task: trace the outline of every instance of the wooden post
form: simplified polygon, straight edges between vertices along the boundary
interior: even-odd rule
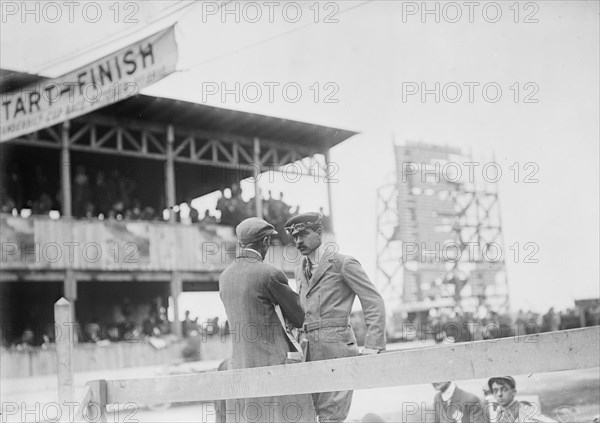
[[[84,416],[84,421],[91,421],[105,423],[107,422],[106,410],[107,400],[107,381],[102,379],[90,382],[91,399],[88,404],[87,411]],[[99,416],[96,414],[99,413]]]
[[[74,327],[71,317],[71,305],[68,300],[63,297],[55,303],[54,308],[56,335],[56,346],[58,386],[58,394],[59,404],[61,408],[61,421],[68,421],[69,415],[69,409],[66,404],[74,401],[73,368],[73,362],[72,358],[73,352],[74,333],[72,332]]]
[[[260,155],[261,154],[260,141],[258,137],[255,137],[253,141],[253,150],[254,170],[253,172],[254,180],[255,202],[256,216],[263,219],[262,197],[259,184],[258,182],[260,173],[261,164]]]
[[[72,217],[72,206],[71,183],[71,165],[70,161],[69,138],[70,121],[65,121],[62,125],[62,136],[61,159],[61,164],[60,168],[61,176],[61,189],[62,193],[61,204],[61,213],[63,217]]]
[[[177,272],[173,272],[171,275],[170,289],[173,299],[174,311],[174,320],[172,326],[172,331],[177,337],[182,338],[182,327],[181,323],[179,319],[179,309],[178,300],[180,295],[182,291],[182,280],[181,275]]]
[[[63,282],[63,294],[66,299],[70,304],[70,322],[75,322],[75,311],[77,296],[77,282],[75,278],[74,273],[72,269],[67,269],[65,272],[65,278]],[[73,342],[77,342],[77,337],[75,332],[74,335]]]
[[[330,156],[329,149],[324,151],[325,159],[325,172],[327,191],[328,202],[329,216],[329,222],[330,230],[333,234],[334,232],[333,217],[332,200],[331,179],[329,163],[330,163]]]
[[[172,125],[167,126],[167,140],[166,153],[167,159],[165,165],[165,181],[166,205],[169,211],[169,222],[171,223],[175,222],[175,213],[173,208],[176,202],[175,188],[174,154],[173,156],[174,134],[174,129]]]

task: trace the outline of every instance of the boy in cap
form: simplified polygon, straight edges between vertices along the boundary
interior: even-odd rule
[[[274,227],[263,219],[251,218],[242,221],[235,229],[241,250],[237,258],[219,277],[219,289],[221,298],[224,304],[232,337],[232,356],[227,369],[236,369],[279,365],[284,364],[288,353],[294,350],[280,321],[276,311],[276,305],[280,306],[283,315],[294,327],[302,327],[304,315],[298,295],[289,287],[287,278],[283,272],[268,264],[263,262],[269,248],[271,235],[276,233]],[[288,422],[290,413],[286,409],[293,404],[294,409],[300,411],[300,415],[293,414],[294,422],[314,422],[316,418],[310,396],[306,394],[264,398],[247,398],[226,401],[226,409],[224,413],[227,421],[241,422],[250,420],[254,422]],[[252,410],[252,415],[246,416],[247,410]]]
[[[305,320],[301,335],[304,352],[307,361],[314,361],[359,355],[355,334],[349,323],[349,318],[356,295],[361,303],[367,330],[365,346],[360,354],[375,354],[385,350],[385,309],[383,300],[358,261],[352,257],[337,253],[337,247],[328,252],[323,244],[322,237],[323,232],[322,217],[319,213],[307,212],[291,218],[285,223],[286,230],[293,238],[297,248],[304,257],[296,269],[295,274],[302,305],[305,311]],[[312,394],[320,422],[341,422],[346,419],[352,401],[352,391],[343,391]]]
[[[540,408],[540,404],[535,404],[525,401],[519,401],[515,399],[516,393],[516,380],[511,376],[492,377],[488,381],[488,387],[492,392],[498,404],[497,412],[495,422],[501,423],[526,422],[554,422],[554,420],[550,419],[539,412]]]

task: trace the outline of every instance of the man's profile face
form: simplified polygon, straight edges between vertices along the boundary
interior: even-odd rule
[[[297,247],[301,254],[305,256],[309,254],[313,251],[317,249],[321,242],[321,235],[320,231],[316,231],[312,228],[308,228],[295,235],[293,235],[294,241]]]
[[[512,389],[508,384],[504,383],[492,382],[492,392],[496,400],[500,405],[505,406],[509,405],[513,400],[516,394],[516,389]]]

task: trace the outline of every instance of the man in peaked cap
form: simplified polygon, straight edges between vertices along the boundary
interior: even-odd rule
[[[294,350],[275,310],[278,304],[284,317],[295,327],[302,327],[304,315],[298,295],[289,287],[287,278],[283,272],[268,264],[263,262],[270,245],[270,236],[276,232],[273,226],[262,219],[250,218],[242,221],[235,229],[241,249],[239,255],[219,277],[219,291],[226,310],[232,341],[232,356],[227,369],[237,369],[278,365],[284,364],[288,353]],[[316,418],[310,395],[302,394],[276,397],[227,400],[225,412],[219,410],[228,422],[274,422],[281,423],[291,421],[314,422]],[[287,410],[291,405],[296,413],[291,413]]]
[[[311,361],[355,356],[359,354],[355,334],[349,322],[349,318],[356,295],[361,303],[367,330],[365,346],[360,354],[375,354],[385,350],[385,309],[383,300],[359,262],[355,258],[337,253],[337,246],[333,244],[324,245],[322,238],[323,232],[322,217],[319,213],[307,212],[289,219],[286,223],[286,231],[292,236],[299,251],[304,256],[295,272],[301,302],[305,312],[305,320],[302,330],[302,342],[306,360]],[[341,422],[346,419],[352,401],[352,391],[342,391],[313,394],[313,398],[320,422]]]

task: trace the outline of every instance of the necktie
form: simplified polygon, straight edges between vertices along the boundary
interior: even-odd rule
[[[312,265],[309,259],[307,257],[305,269],[305,274],[307,281],[311,281],[310,280],[312,277]]]

